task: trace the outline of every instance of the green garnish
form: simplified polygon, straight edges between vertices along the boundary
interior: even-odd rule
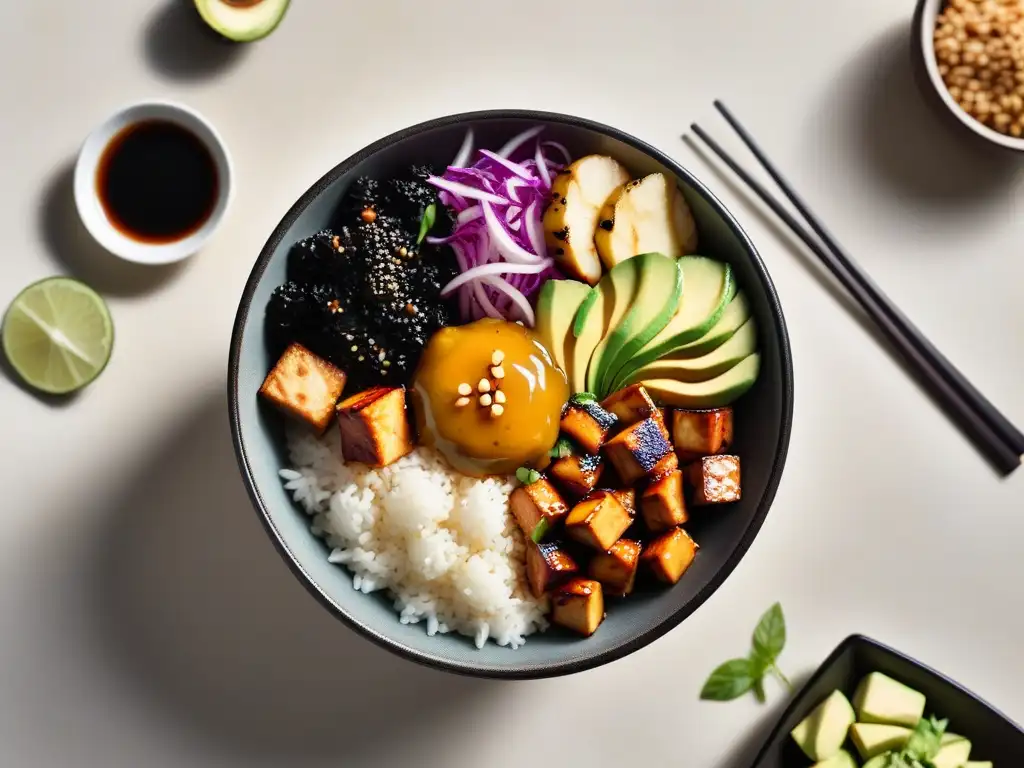
[[[786,638],[785,620],[780,603],[775,603],[761,618],[753,634],[751,650],[748,657],[733,659],[722,664],[713,671],[701,691],[700,698],[705,700],[726,701],[735,699],[752,690],[757,700],[762,703],[766,700],[763,685],[764,677],[770,672],[792,691],[792,685],[777,666],[777,659],[785,646]]]
[[[932,759],[939,753],[948,722],[946,719],[938,720],[933,716],[919,720],[905,747],[901,750],[889,753],[883,768],[933,768]]]
[[[550,527],[550,522],[548,518],[543,518],[537,523],[530,536],[531,540],[535,543],[539,543],[547,533]]]
[[[517,480],[524,485],[529,485],[534,483],[541,479],[541,474],[536,470],[525,467],[519,467],[515,473]]]
[[[436,222],[437,207],[435,203],[431,203],[425,209],[421,218],[420,227],[416,245],[420,245]]]
[[[582,392],[572,395],[569,401],[571,405],[583,406],[588,404],[597,402],[597,397],[594,393],[588,392]]]
[[[558,440],[553,448],[548,453],[549,457],[556,459],[560,459],[572,455],[573,451],[573,444],[569,437],[562,436]]]

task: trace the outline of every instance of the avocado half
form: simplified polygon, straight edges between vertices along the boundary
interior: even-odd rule
[[[194,0],[197,10],[205,22],[215,31],[230,40],[238,42],[250,42],[266,37],[276,28],[283,18],[290,4],[290,0]]]

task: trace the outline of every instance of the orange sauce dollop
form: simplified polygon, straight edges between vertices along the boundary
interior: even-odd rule
[[[507,474],[547,453],[557,441],[562,407],[570,396],[566,375],[554,364],[550,354],[529,329],[511,322],[487,318],[463,326],[443,328],[430,338],[413,381],[412,393],[420,442],[435,447],[456,469],[470,475]]]

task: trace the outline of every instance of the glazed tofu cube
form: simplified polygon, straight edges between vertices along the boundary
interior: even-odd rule
[[[677,452],[684,461],[689,461],[699,457],[722,453],[728,449],[733,439],[733,412],[730,407],[697,411],[675,410],[672,416],[672,439]]]
[[[683,483],[682,472],[677,469],[666,473],[652,480],[642,494],[640,503],[644,522],[652,532],[658,533],[685,523],[688,519],[683,493]]]
[[[387,466],[412,451],[414,447],[412,432],[407,418],[405,389],[379,386],[366,390],[344,400],[337,407],[337,416],[341,433],[342,452],[346,461],[360,462],[376,467]]]
[[[630,426],[608,441],[605,447],[605,456],[615,468],[624,484],[631,485],[645,477],[659,475],[676,468],[678,463],[671,445],[660,425],[660,419],[651,417]]]
[[[616,542],[608,551],[594,556],[589,564],[589,576],[601,583],[607,593],[611,595],[625,596],[632,592],[639,563],[642,546],[639,542],[624,538]]]
[[[632,517],[611,491],[599,490],[591,493],[573,508],[566,519],[566,533],[576,541],[600,551],[606,551],[617,541],[632,523]]]
[[[636,491],[633,489],[626,489],[622,490],[613,490],[612,493],[619,501],[627,511],[631,517],[635,517],[636,513]]]
[[[674,528],[648,543],[641,556],[641,560],[658,580],[671,584],[677,583],[683,574],[692,563],[699,547],[682,528]]]
[[[573,579],[557,589],[552,596],[552,613],[551,618],[554,623],[574,631],[584,636],[592,635],[603,620],[605,614],[602,587],[598,581],[583,579]]]
[[[558,544],[550,542],[533,543],[528,541],[526,561],[528,581],[533,595],[538,598],[549,590],[559,586],[578,572],[578,566],[571,556]]]
[[[598,403],[593,401],[582,402],[570,401],[562,416],[560,428],[563,433],[578,443],[587,454],[598,454],[605,441],[610,430],[615,425],[617,420],[615,416],[602,408]]]
[[[610,395],[601,402],[601,407],[616,416],[619,426],[627,426],[651,417],[659,412],[657,407],[644,386],[640,384],[633,384]]]
[[[740,458],[734,455],[717,455],[703,457],[688,467],[688,479],[694,490],[692,499],[693,505],[707,505],[740,501],[741,495]]]
[[[553,526],[569,513],[568,507],[553,485],[546,478],[542,477],[535,482],[517,487],[510,496],[510,504],[512,512],[524,534],[534,542],[539,542],[545,538]]]
[[[595,488],[603,472],[604,465],[599,455],[570,455],[557,460],[550,466],[549,473],[552,477],[568,495],[578,498],[586,495]]]
[[[268,374],[259,390],[259,394],[269,402],[288,414],[306,423],[319,434],[323,434],[335,412],[335,406],[345,386],[346,376],[344,372],[299,344],[293,343],[288,347]]]

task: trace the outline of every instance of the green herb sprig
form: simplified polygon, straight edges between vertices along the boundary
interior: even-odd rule
[[[572,455],[574,451],[574,447],[570,438],[563,436],[558,439],[555,445],[548,453],[549,457],[556,459],[560,459]]]
[[[541,473],[534,469],[523,467],[519,467],[515,473],[517,480],[524,485],[529,485],[534,483],[541,479]]]
[[[759,703],[766,700],[763,684],[765,676],[771,673],[777,678],[792,692],[792,684],[778,667],[777,660],[784,648],[786,640],[786,626],[781,604],[776,602],[760,619],[753,634],[751,651],[746,658],[736,658],[723,663],[713,671],[703,687],[700,696],[702,700],[725,701],[733,700],[752,690]]]
[[[421,244],[434,225],[436,220],[437,211],[437,207],[436,203],[431,203],[425,209],[421,218],[420,227],[417,241],[417,245]]]
[[[948,719],[938,720],[934,716],[919,720],[905,747],[900,751],[889,753],[883,768],[934,768],[932,760],[941,750],[942,739],[948,724]]]

